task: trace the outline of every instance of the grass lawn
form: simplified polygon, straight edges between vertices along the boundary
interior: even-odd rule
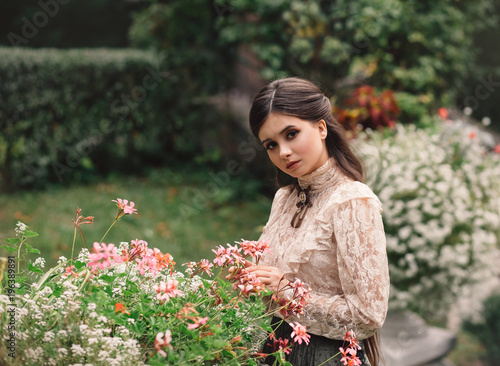
[[[31,191],[0,195],[0,241],[4,244],[4,238],[15,237],[15,224],[20,220],[40,235],[29,242],[33,247],[40,249],[47,262],[46,268],[55,264],[60,255],[70,258],[74,231],[73,221],[77,207],[82,209],[81,216],[94,216],[94,223],[90,225],[82,225],[87,241],[91,246],[94,241],[99,241],[115,217],[116,205],[112,200],[118,198],[134,201],[138,211],[137,215],[127,215],[117,222],[103,242],[117,244],[122,241],[129,241],[137,238],[146,240],[150,247],[156,247],[171,254],[178,265],[190,261],[197,261],[203,258],[212,259],[214,254],[210,250],[220,244],[224,245],[242,239],[255,240],[259,237],[262,227],[266,223],[272,201],[268,197],[258,196],[250,200],[240,201],[231,199],[234,188],[215,189],[198,184],[186,183],[187,179],[179,179],[179,174],[168,180],[169,174],[163,174],[161,179],[117,178],[90,185],[78,185],[65,187],[54,186],[44,191]],[[83,246],[77,236],[75,256]],[[0,256],[6,256],[7,252],[0,248]],[[35,253],[31,259],[37,258]],[[232,182],[233,186],[239,182]]]

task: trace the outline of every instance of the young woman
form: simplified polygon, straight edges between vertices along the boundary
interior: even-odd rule
[[[305,325],[311,339],[309,344],[295,344],[287,358],[294,366],[312,366],[321,364],[339,352],[339,347],[345,346],[343,339],[347,329],[354,331],[363,349],[357,353],[364,365],[377,366],[379,357],[377,331],[383,324],[387,310],[389,290],[389,278],[383,225],[381,217],[381,202],[363,182],[362,164],[352,152],[344,136],[343,127],[333,118],[329,99],[311,82],[297,78],[286,78],[269,83],[255,97],[250,113],[250,125],[254,135],[261,141],[274,165],[280,170],[297,179],[298,183],[278,189],[273,202],[269,219],[263,230],[261,240],[267,240],[272,250],[272,254],[266,254],[258,265],[248,266],[247,271],[254,273],[268,288],[276,291],[283,287],[283,278],[289,281],[299,279],[310,285],[312,298],[306,306],[304,315],[286,320]],[[277,337],[290,338],[292,328],[284,321],[275,332]],[[324,365],[340,365],[340,357],[336,357]],[[278,324],[280,315],[278,311],[271,323]],[[285,291],[283,296],[291,296]]]

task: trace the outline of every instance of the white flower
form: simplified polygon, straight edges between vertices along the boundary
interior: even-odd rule
[[[102,350],[100,351],[99,351],[98,355],[99,359],[105,359],[109,357],[110,357],[110,356],[109,352],[105,351],[106,350]]]
[[[46,331],[43,338],[43,342],[49,343],[53,341],[55,337],[55,334],[51,331]]]
[[[62,338],[65,337],[67,337],[67,331],[65,330],[59,330],[58,332],[58,336]]]
[[[391,303],[404,308],[410,305],[430,314],[446,315],[447,308],[452,303],[463,286],[491,275],[493,270],[500,271],[491,261],[499,251],[495,244],[499,242],[500,218],[498,208],[500,204],[500,156],[488,153],[492,146],[479,130],[475,130],[477,139],[472,139],[471,127],[464,123],[450,128],[443,124],[439,125],[432,131],[421,130],[411,126],[398,125],[396,134],[388,136],[374,132],[367,139],[362,132],[354,143],[356,150],[360,152],[367,168],[367,183],[383,203],[383,214],[391,280]],[[437,291],[448,301],[437,309],[433,304],[440,299],[430,297]],[[408,280],[416,284],[407,289]],[[488,149],[482,148],[481,143],[487,144]]]
[[[84,333],[83,332],[88,329],[88,325],[84,324],[82,324],[79,326],[80,332]]]
[[[82,346],[77,344],[73,344],[71,347],[71,350],[74,356],[84,356],[85,354],[85,350]]]
[[[27,225],[21,222],[18,222],[16,225],[16,230],[15,228],[16,235],[18,235],[23,234],[26,229],[27,229]]]
[[[97,318],[99,316],[97,312],[93,311],[89,314],[89,318]]]
[[[45,266],[45,259],[41,257],[37,258],[33,264],[35,267],[44,268]]]
[[[108,318],[104,316],[99,316],[98,318],[98,322],[102,323],[106,323],[108,320]]]

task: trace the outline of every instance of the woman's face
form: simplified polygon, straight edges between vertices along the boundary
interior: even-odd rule
[[[259,138],[266,149],[269,157],[273,163],[281,170],[290,175],[297,178],[310,173],[325,164],[329,157],[325,141],[327,134],[326,124],[324,120],[314,123],[295,117],[277,113],[271,113],[262,126],[259,132]]]

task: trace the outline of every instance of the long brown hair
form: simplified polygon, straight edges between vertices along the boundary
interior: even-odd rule
[[[344,132],[344,128],[333,118],[330,100],[326,97],[316,85],[309,81],[301,78],[291,77],[292,78],[279,79],[267,84],[255,97],[249,115],[250,127],[254,135],[258,140],[258,133],[270,114],[277,113],[296,117],[314,123],[324,120],[326,124],[328,133],[325,141],[329,156],[334,158],[342,171],[349,177],[357,181],[363,181],[364,175],[362,163],[355,155],[350,148]]]
[[[329,156],[334,158],[340,169],[349,177],[357,181],[363,181],[364,177],[363,164],[352,151],[345,136],[344,128],[333,117],[330,101],[314,83],[304,79],[294,77],[275,80],[263,87],[255,97],[249,115],[250,127],[254,136],[259,139],[258,134],[261,128],[271,113],[278,113],[296,117],[314,123],[324,120],[326,124],[328,133],[325,141]],[[365,352],[372,366],[377,366],[380,359],[379,336],[378,331],[375,335],[363,341]]]

